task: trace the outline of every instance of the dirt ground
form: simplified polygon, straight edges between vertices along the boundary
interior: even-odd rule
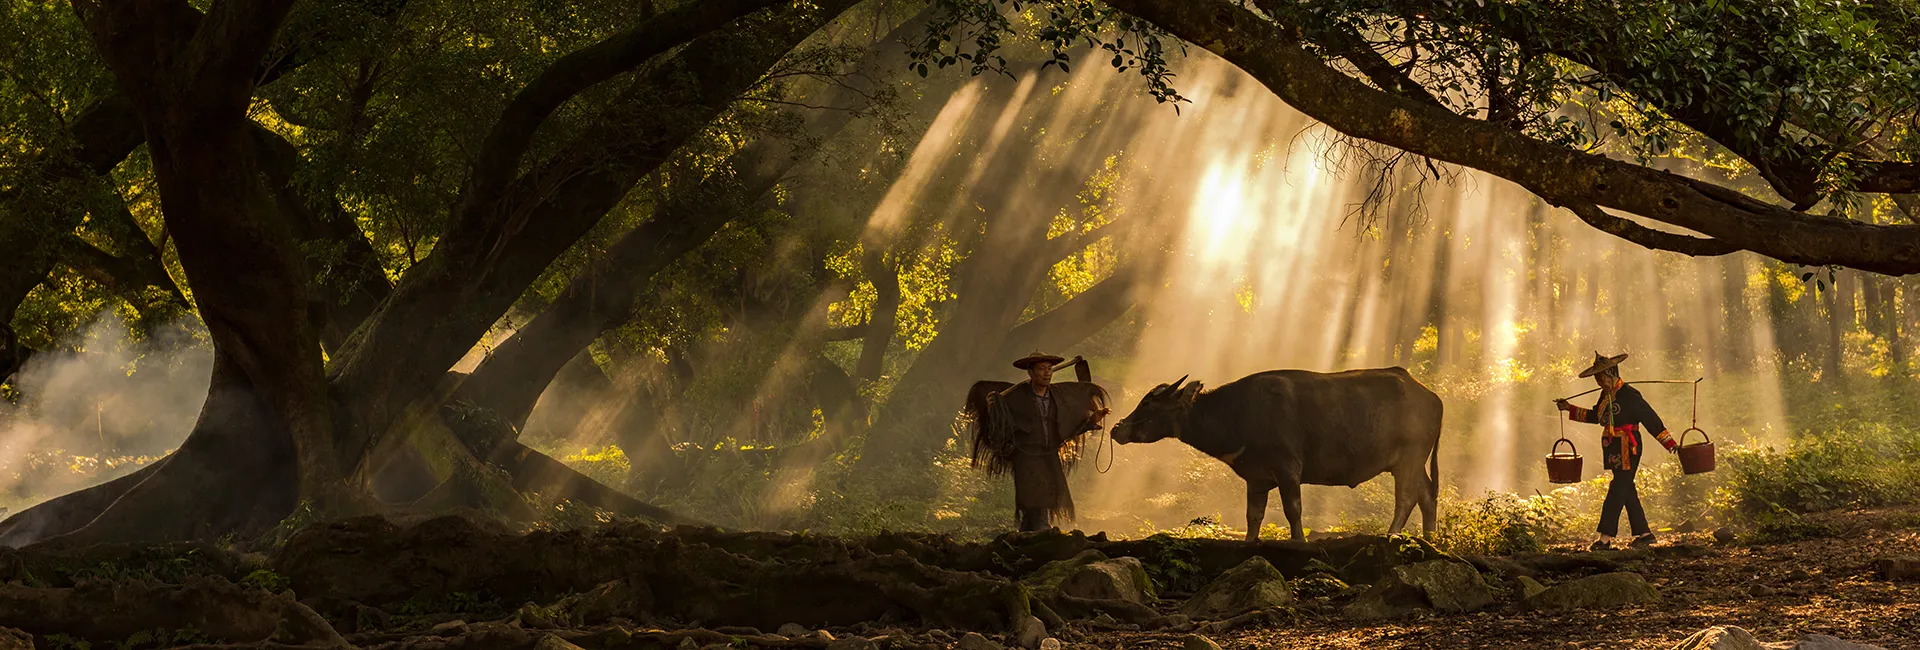
[[[1290,625],[1244,630],[1214,638],[1225,648],[1636,648],[1673,648],[1696,631],[1719,624],[1744,627],[1763,642],[1792,640],[1805,633],[1824,634],[1894,650],[1920,648],[1920,582],[1889,582],[1876,576],[1875,560],[1890,556],[1920,554],[1920,508],[1817,514],[1808,519],[1831,527],[1832,536],[1768,545],[1718,545],[1705,533],[1670,536],[1659,546],[1695,545],[1709,549],[1703,556],[1655,553],[1643,559],[1623,559],[1624,569],[1641,573],[1662,592],[1659,606],[1552,614],[1524,611],[1510,601],[1473,614],[1435,616],[1384,624],[1354,624],[1332,612],[1309,614]],[[1088,639],[1098,648],[1179,648],[1184,634],[1108,633]]]
[[[1719,542],[1705,532],[1669,536],[1653,549],[1590,554],[1571,547],[1529,556],[1473,559],[1494,589],[1496,603],[1471,614],[1427,614],[1389,622],[1354,622],[1339,613],[1365,582],[1434,551],[1387,538],[1357,537],[1304,543],[1213,541],[1115,541],[1075,534],[1018,535],[974,545],[932,535],[888,534],[862,539],[690,529],[664,532],[642,526],[516,535],[455,516],[399,525],[374,518],[316,526],[275,549],[224,548],[205,544],[83,549],[0,549],[0,626],[32,633],[37,649],[94,648],[223,647],[341,647],[423,650],[474,648],[529,650],[608,649],[819,648],[825,650],[950,649],[969,628],[1011,645],[1004,622],[1025,617],[1027,599],[1008,580],[1090,549],[1139,558],[1153,572],[1182,567],[1191,586],[1259,554],[1292,578],[1317,561],[1331,562],[1356,586],[1342,595],[1302,599],[1202,631],[1225,648],[1671,648],[1701,628],[1740,625],[1766,642],[1819,633],[1893,649],[1920,648],[1920,582],[1891,582],[1878,575],[1877,560],[1920,553],[1920,507],[1820,514],[1808,518],[1822,534],[1782,543]],[[1513,577],[1490,569],[1500,563],[1533,572],[1548,586],[1601,571],[1634,571],[1659,590],[1656,605],[1545,614],[1522,609]],[[1081,618],[1050,630],[1065,648],[1185,648],[1198,622],[1175,622],[1180,593],[1166,589],[1157,611],[1137,610],[1131,619]],[[825,634],[774,631],[798,620],[828,621]]]

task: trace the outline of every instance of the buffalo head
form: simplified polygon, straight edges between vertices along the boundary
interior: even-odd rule
[[[1112,439],[1117,443],[1149,443],[1170,437],[1178,437],[1185,425],[1192,406],[1202,387],[1202,382],[1186,383],[1187,376],[1171,384],[1161,384],[1147,393],[1129,415],[1116,424],[1112,430]]]

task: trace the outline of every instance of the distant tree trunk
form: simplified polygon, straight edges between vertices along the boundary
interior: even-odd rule
[[[1838,381],[1842,373],[1842,359],[1844,351],[1843,334],[1853,318],[1850,296],[1843,295],[1841,288],[1844,279],[1837,273],[1833,285],[1820,292],[1826,314],[1825,340],[1826,350],[1823,366],[1823,375],[1831,381]]]
[[[863,272],[876,289],[876,299],[867,323],[862,343],[862,351],[856,367],[855,377],[866,380],[877,380],[884,370],[885,356],[895,332],[897,312],[901,299],[901,289],[897,267],[886,259],[886,250],[876,243],[863,256],[862,264]]]

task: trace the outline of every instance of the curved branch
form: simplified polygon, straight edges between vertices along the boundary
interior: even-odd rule
[[[468,200],[486,202],[498,199],[506,189],[539,126],[561,105],[581,91],[641,65],[652,57],[753,12],[777,4],[781,0],[709,0],[687,4],[561,58],[515,95],[494,125],[483,144],[469,180],[468,190],[476,194]]]
[[[1106,0],[1110,4],[1215,53],[1253,76],[1291,106],[1343,133],[1491,173],[1514,182],[1555,204],[1587,203],[1610,207],[1698,232],[1728,244],[1800,265],[1838,265],[1893,275],[1920,272],[1920,226],[1870,224],[1822,215],[1806,214],[1752,200],[1726,200],[1732,190],[1710,193],[1682,176],[1559,147],[1502,126],[1466,118],[1417,101],[1379,90],[1329,67],[1283,28],[1225,0]]]
[[[1599,207],[1589,203],[1576,203],[1565,206],[1585,222],[1597,229],[1646,248],[1674,252],[1692,256],[1715,256],[1738,252],[1740,248],[1718,240],[1669,233],[1645,227],[1626,219],[1608,214]]]

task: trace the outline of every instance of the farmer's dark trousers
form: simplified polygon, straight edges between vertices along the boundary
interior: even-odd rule
[[[1050,514],[1048,508],[1027,508],[1019,510],[1019,531],[1025,532],[1045,530],[1050,528]]]
[[[1651,532],[1642,507],[1634,480],[1635,471],[1615,469],[1602,508],[1602,512],[1598,527],[1598,533],[1607,536],[1617,535],[1619,516],[1622,509],[1626,511],[1634,536],[1645,535]]]

